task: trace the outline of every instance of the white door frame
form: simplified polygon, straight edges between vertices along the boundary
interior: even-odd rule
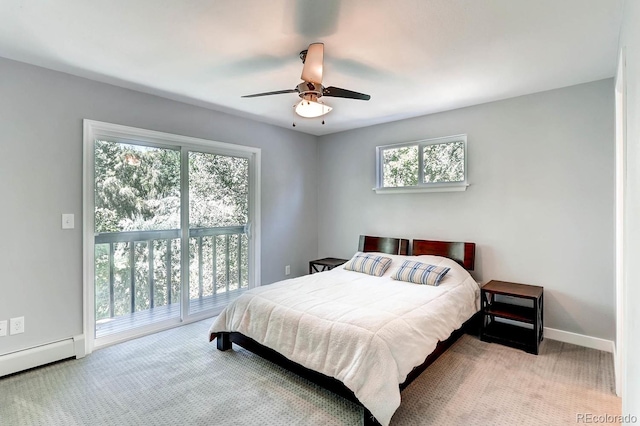
[[[180,147],[197,151],[249,158],[249,207],[250,229],[248,237],[249,288],[260,286],[260,229],[260,201],[261,149],[257,148],[178,135],[85,119],[83,123],[83,277],[83,332],[85,344],[85,354],[90,354],[96,347],[95,338],[94,237],[94,222],[95,196],[94,192],[95,172],[94,158],[95,140],[99,138],[117,142],[145,144],[156,146]],[[210,317],[210,313],[188,316],[183,313],[180,319],[146,327],[132,332],[99,345],[104,346],[177,326],[181,323],[187,323]]]
[[[624,294],[626,283],[625,271],[624,234],[626,171],[626,82],[625,78],[626,62],[626,57],[624,47],[619,53],[617,70],[615,82],[615,283],[616,305],[616,341],[614,358],[616,393],[620,398],[622,394],[624,375]]]

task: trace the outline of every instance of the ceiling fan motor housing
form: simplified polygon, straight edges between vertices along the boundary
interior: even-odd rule
[[[321,84],[316,84],[309,82],[301,82],[296,88],[299,94],[300,98],[310,100],[314,100],[323,96],[323,92],[324,88]]]

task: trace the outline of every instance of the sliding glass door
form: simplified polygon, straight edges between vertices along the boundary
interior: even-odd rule
[[[124,339],[155,328],[216,314],[230,301],[255,283],[255,241],[250,233],[256,211],[255,198],[256,155],[208,146],[176,145],[173,140],[165,141],[154,132],[151,138],[133,134],[130,138],[110,137],[107,131],[103,137],[94,137],[92,141],[93,199],[93,257],[92,261],[93,277],[93,328],[97,346]]]

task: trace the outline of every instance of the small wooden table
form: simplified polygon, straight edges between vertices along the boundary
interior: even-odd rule
[[[539,351],[539,346],[543,338],[543,287],[493,280],[483,286],[481,290],[481,310],[483,318],[481,332],[481,341],[494,342],[518,348],[537,355]],[[504,300],[496,301],[496,296],[505,296],[530,301],[533,306],[523,306]],[[496,318],[502,318],[510,321],[496,321]],[[530,324],[530,328],[524,324]]]
[[[344,259],[329,257],[321,259],[314,260],[309,262],[309,274],[316,272],[321,272],[333,269],[334,268],[347,262],[349,259]]]

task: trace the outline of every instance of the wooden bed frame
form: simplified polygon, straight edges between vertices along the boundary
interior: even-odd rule
[[[290,360],[273,349],[269,348],[238,332],[222,332],[210,336],[210,341],[217,337],[217,349],[223,351],[229,350],[234,343],[314,383],[363,407],[364,412],[363,419],[364,426],[371,426],[380,425],[368,409],[362,405],[353,392],[340,381],[334,378],[310,369]],[[473,270],[475,259],[475,244],[421,240],[413,240],[412,255],[423,255],[428,254],[449,257],[462,265],[468,270]],[[479,313],[476,313],[458,329],[452,332],[449,338],[439,342],[435,349],[425,360],[422,364],[414,368],[407,376],[406,380],[399,385],[400,391],[404,389],[456,341],[463,333],[478,334],[479,326]],[[360,236],[359,251],[388,253],[389,254],[408,254],[409,241],[404,239],[364,236]]]
[[[363,252],[378,252],[399,255],[408,255],[409,251],[409,240],[405,239],[382,237],[360,235],[359,240],[358,251]]]
[[[413,240],[412,251],[412,255],[416,256],[425,254],[446,257],[456,261],[467,270],[472,271],[474,270],[475,257],[475,243],[463,242],[449,242],[425,240]]]

